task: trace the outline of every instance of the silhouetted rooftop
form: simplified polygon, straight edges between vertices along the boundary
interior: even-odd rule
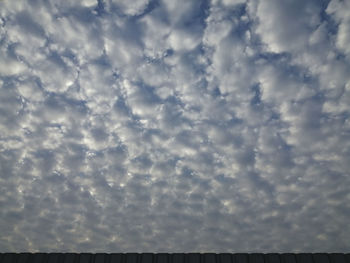
[[[295,254],[291,253],[275,254],[277,253],[238,253],[234,254],[224,253],[174,253],[170,254],[164,253],[109,253],[98,253],[94,254],[90,253],[2,253],[0,256],[0,263],[350,263],[350,254],[332,253],[299,253]]]

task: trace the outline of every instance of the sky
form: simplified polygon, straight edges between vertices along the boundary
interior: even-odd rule
[[[0,0],[0,252],[171,252],[350,252],[350,0],[343,0],[93,0]]]

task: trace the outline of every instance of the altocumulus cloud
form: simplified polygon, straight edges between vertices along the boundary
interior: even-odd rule
[[[274,0],[268,1],[248,0],[136,0],[63,0],[2,0],[0,6],[0,251],[185,252],[300,252],[304,251],[349,252],[350,220],[350,7],[349,1],[333,0]]]

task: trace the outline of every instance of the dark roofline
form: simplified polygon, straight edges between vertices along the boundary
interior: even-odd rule
[[[350,254],[336,253],[0,253],[0,263],[350,263]]]

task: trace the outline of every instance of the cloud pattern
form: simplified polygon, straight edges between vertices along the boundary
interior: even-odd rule
[[[81,0],[77,1],[31,0],[16,1],[4,0],[0,2],[0,228],[0,251],[183,252],[299,252],[306,251],[349,252],[350,228],[350,114],[350,6],[348,1],[334,0],[287,1],[229,0],[174,1],[170,0]]]

